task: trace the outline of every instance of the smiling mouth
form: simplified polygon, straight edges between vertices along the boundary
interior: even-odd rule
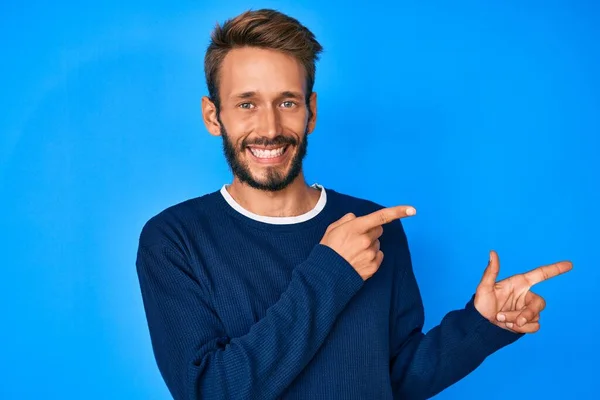
[[[248,148],[252,155],[257,158],[263,160],[276,159],[284,155],[289,146],[288,144],[283,146],[268,148],[253,147],[249,146]]]

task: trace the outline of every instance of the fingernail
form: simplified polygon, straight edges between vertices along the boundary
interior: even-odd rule
[[[497,319],[498,321],[503,322],[504,322],[506,318],[504,314],[498,314]]]
[[[509,322],[508,323],[507,321],[506,326],[511,329],[513,328],[513,323]]]
[[[518,324],[519,326],[523,326],[526,322],[526,318],[522,317],[520,319],[519,317]]]
[[[409,215],[414,215],[416,214],[416,210],[413,208],[409,208],[406,210],[406,214]]]

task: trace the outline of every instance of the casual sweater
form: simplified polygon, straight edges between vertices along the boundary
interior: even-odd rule
[[[171,206],[151,218],[141,230],[136,266],[153,350],[159,370],[174,399],[423,399],[431,397],[466,376],[494,352],[518,339],[521,335],[499,328],[480,315],[474,307],[472,295],[463,309],[450,311],[436,327],[425,333],[423,304],[412,266],[408,242],[400,220],[386,224],[380,241],[385,257],[378,271],[365,282],[349,263],[331,248],[320,243],[328,226],[349,212],[361,216],[380,209],[381,205],[316,185],[322,191],[317,207],[305,215],[291,218],[261,217],[246,211],[229,196],[226,188]]]

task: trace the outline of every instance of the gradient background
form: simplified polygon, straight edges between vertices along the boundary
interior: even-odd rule
[[[542,330],[493,355],[474,373],[439,395],[438,399],[597,398],[599,321],[598,314],[598,258],[600,187],[600,6],[595,1],[456,1],[452,2],[374,1],[356,3],[315,1],[170,1],[53,2],[13,0],[0,4],[0,41],[2,52],[0,83],[0,245],[2,274],[0,280],[0,399],[169,399],[169,395],[155,366],[134,266],[138,235],[145,220],[169,205],[212,191],[231,180],[219,140],[206,133],[199,110],[200,99],[206,92],[201,63],[213,24],[250,8],[275,7],[300,19],[316,33],[326,50],[318,67],[319,121],[310,142],[306,168],[307,180],[388,205],[413,204],[419,215],[405,223],[426,308],[426,329],[438,323],[445,313],[466,303],[477,286],[491,248],[500,252],[501,278],[551,262],[571,258],[575,270],[534,288],[549,304],[542,317]]]

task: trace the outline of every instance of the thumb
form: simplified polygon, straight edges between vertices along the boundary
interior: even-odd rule
[[[351,220],[356,219],[356,215],[353,213],[347,213],[341,218],[329,225],[329,229],[331,230]]]
[[[490,253],[490,257],[489,261],[479,285],[480,289],[486,289],[493,290],[495,284],[499,273],[499,260],[498,256],[496,252],[492,250]]]

